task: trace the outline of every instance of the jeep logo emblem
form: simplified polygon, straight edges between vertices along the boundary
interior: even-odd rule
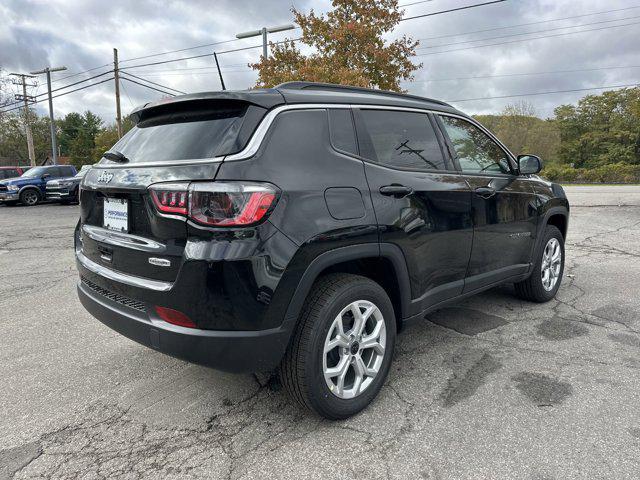
[[[114,174],[103,171],[96,181],[99,183],[109,183],[112,179],[114,175]]]

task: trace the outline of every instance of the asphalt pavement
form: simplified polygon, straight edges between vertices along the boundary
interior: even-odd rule
[[[431,315],[401,332],[390,377],[375,403],[356,417],[342,422],[325,421],[300,409],[289,400],[276,381],[264,375],[230,375],[182,362],[141,346],[113,332],[86,313],[76,298],[72,234],[78,215],[78,206],[0,207],[0,478],[199,478],[526,479],[638,479],[640,467],[640,187],[566,187],[572,204],[565,275],[557,300],[540,306],[515,299],[511,286],[497,288]]]

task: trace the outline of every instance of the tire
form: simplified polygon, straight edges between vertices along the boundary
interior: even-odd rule
[[[539,251],[536,252],[536,257],[532,273],[529,278],[524,281],[515,284],[516,293],[521,299],[540,303],[547,302],[554,298],[561,284],[564,268],[565,256],[564,239],[559,229],[552,225],[547,225],[545,229],[544,234]],[[548,271],[552,278],[555,277],[555,281],[551,282],[548,276],[545,276],[543,269],[547,264],[545,260],[546,256],[551,250],[560,252],[559,265],[554,261]]]
[[[22,204],[26,206],[34,206],[38,204],[41,200],[41,194],[36,189],[30,188],[31,189],[26,189],[21,192],[19,197]]]
[[[345,419],[359,412],[369,405],[378,394],[388,374],[394,351],[396,335],[396,322],[393,307],[388,296],[381,286],[366,277],[341,273],[326,275],[317,280],[306,300],[295,332],[280,367],[281,382],[291,397],[301,405],[323,417],[333,420]],[[361,337],[354,333],[355,325],[353,311],[349,310],[340,315],[351,304],[363,314],[369,313]],[[337,344],[325,354],[325,345],[330,341]],[[359,340],[370,342],[370,347],[359,348]],[[339,325],[343,326],[344,335],[338,340]],[[333,368],[347,374],[332,376]],[[377,338],[377,346],[373,346],[372,338]],[[340,377],[344,381],[340,389]],[[362,376],[357,372],[366,372]]]

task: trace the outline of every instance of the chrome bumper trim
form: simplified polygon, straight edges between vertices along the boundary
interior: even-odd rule
[[[161,292],[165,292],[170,291],[173,285],[172,283],[148,279],[135,276],[115,271],[94,262],[85,256],[80,249],[76,249],[76,257],[79,263],[88,270],[105,278],[135,287],[153,290]]]

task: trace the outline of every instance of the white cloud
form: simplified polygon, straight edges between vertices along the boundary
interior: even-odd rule
[[[416,82],[404,85],[410,92],[441,99],[461,99],[581,88],[639,82],[640,67],[525,76],[509,76],[466,80],[428,81],[466,77],[640,65],[640,18],[640,8],[557,21],[548,20],[635,6],[624,0],[591,1],[585,0],[510,0],[504,3],[403,22],[393,35],[407,34],[419,38],[456,35],[423,41],[421,46],[458,44],[421,50],[417,53],[445,50],[457,51],[418,57],[425,67],[416,73]],[[49,65],[65,64],[70,71],[54,74],[58,78],[101,65],[111,65],[113,46],[118,48],[123,67],[137,64],[212,52],[213,46],[157,57],[126,62],[130,58],[234,38],[236,33],[291,21],[291,1],[226,0],[214,2],[204,0],[184,2],[138,1],[59,1],[7,0],[0,7],[0,15],[4,20],[0,28],[0,66],[9,71],[29,71]],[[220,89],[212,57],[138,68],[130,72],[176,89],[188,92]],[[72,111],[93,110],[108,122],[114,118],[113,83],[108,83],[54,99],[57,117]],[[579,27],[583,29],[604,28],[590,32],[472,49],[458,50],[484,42],[459,44],[465,41],[601,21],[620,18],[619,22]],[[228,89],[242,89],[254,85],[256,74],[245,66],[260,56],[260,48],[220,55]],[[162,94],[125,81],[122,93],[123,111],[129,111],[132,106],[160,98]],[[526,97],[542,115],[551,115],[555,106],[576,100],[588,92]],[[458,102],[457,107],[472,113],[496,112],[519,98]],[[406,7],[407,16],[474,3],[462,0],[440,1]],[[330,6],[329,0],[308,0],[294,5],[301,10],[326,11]],[[259,37],[216,46],[220,50],[260,44]],[[547,23],[473,34],[469,32],[541,21]],[[296,32],[273,34],[274,40],[295,36]],[[527,38],[520,36],[485,41],[491,43]],[[54,83],[54,87],[83,78],[75,77]],[[634,22],[639,24],[619,27],[613,25]],[[37,108],[44,113],[47,104],[41,103]],[[106,66],[91,73],[99,73],[110,68]]]

